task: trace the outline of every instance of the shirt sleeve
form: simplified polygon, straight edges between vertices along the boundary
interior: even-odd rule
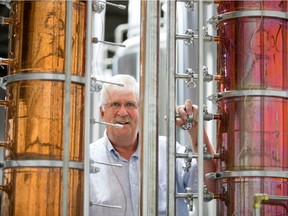
[[[192,192],[197,192],[198,188],[198,170],[197,163],[196,159],[192,159],[191,164],[191,166],[187,171],[183,168],[186,167],[186,159],[178,158],[176,162],[176,174],[177,182],[176,180],[177,190],[180,194],[181,193],[185,192],[185,189],[188,187],[192,189]],[[186,149],[186,147],[181,145],[178,142],[176,145],[176,149],[177,153],[184,153]]]

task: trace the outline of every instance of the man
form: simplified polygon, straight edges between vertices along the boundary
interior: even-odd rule
[[[115,83],[121,83],[125,85],[122,87],[106,83],[101,91],[100,100],[100,114],[103,121],[107,123],[120,124],[124,128],[119,128],[111,126],[106,126],[106,130],[103,137],[91,145],[90,150],[90,158],[94,161],[102,163],[96,166],[100,168],[99,172],[90,174],[90,199],[93,204],[90,209],[90,215],[116,216],[120,215],[127,216],[135,216],[139,215],[139,208],[138,204],[139,198],[139,180],[140,146],[138,142],[139,116],[139,86],[135,79],[128,75],[116,75],[109,81]],[[166,215],[166,137],[159,137],[159,215]],[[196,165],[194,160],[192,167],[188,172],[183,170],[184,160],[177,159],[176,176],[176,186],[178,192],[184,192],[186,187],[191,187],[197,191],[197,171],[195,171]],[[176,119],[176,123],[179,127],[184,124],[187,116],[192,114],[197,115],[197,107],[192,105],[191,100],[187,100],[184,105],[177,107],[177,113],[181,116]],[[183,199],[177,199],[177,215],[182,216],[188,215],[187,207]],[[190,135],[195,150],[197,150],[197,122],[194,122],[194,126],[188,132]],[[204,161],[204,172],[215,172],[215,165],[213,161]],[[213,154],[213,149],[205,132],[204,135],[204,142],[207,146],[209,152]],[[177,143],[176,148],[176,152],[185,152],[185,147]],[[209,190],[214,188],[213,183],[206,182]],[[123,167],[115,166],[119,164]],[[104,163],[111,165],[102,165]]]

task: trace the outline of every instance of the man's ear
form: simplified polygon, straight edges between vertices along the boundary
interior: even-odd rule
[[[100,114],[102,120],[104,116],[104,111],[102,106],[100,106]]]

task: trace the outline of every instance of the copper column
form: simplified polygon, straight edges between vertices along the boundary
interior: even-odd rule
[[[9,43],[9,57],[12,61],[7,79],[7,99],[8,103],[6,123],[6,138],[7,144],[6,149],[3,180],[5,192],[3,194],[1,215],[36,215],[61,215],[62,183],[63,136],[65,128],[63,128],[64,75],[65,59],[65,31],[66,1],[16,1],[11,3],[11,17],[13,21],[10,28]],[[72,77],[71,92],[70,138],[69,177],[68,185],[69,189],[68,215],[83,215],[83,180],[84,140],[83,136],[84,118],[84,85],[83,80],[85,69],[85,47],[86,3],[74,0],[73,6],[72,49],[72,66],[71,73]]]
[[[223,118],[218,124],[217,149],[221,156],[218,165],[221,177],[218,181],[218,191],[223,199],[217,205],[217,216],[226,215],[253,215],[253,198],[256,193],[264,193],[270,195],[287,196],[288,192],[288,96],[288,19],[287,14],[288,10],[287,1],[218,1],[218,18],[217,29],[220,40],[217,53],[218,73],[225,77],[225,82],[218,84],[218,109]],[[288,201],[265,203],[261,209],[261,215],[288,215]]]

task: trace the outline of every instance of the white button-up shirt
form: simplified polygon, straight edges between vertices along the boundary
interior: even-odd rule
[[[113,216],[139,216],[139,174],[140,160],[139,162],[140,148],[140,144],[129,160],[122,158],[118,152],[114,149],[105,132],[103,137],[90,145],[90,158],[96,162],[112,164],[121,164],[122,167],[104,165],[95,163],[94,166],[99,167],[100,171],[96,173],[90,173],[90,200],[93,204],[90,208],[90,216],[94,215]],[[160,136],[159,141],[159,197],[158,201],[159,209],[159,215],[166,215],[166,190],[167,186],[166,179],[167,171],[166,162],[166,137]],[[176,184],[177,192],[184,192],[186,187],[191,187],[193,191],[197,191],[197,170],[196,162],[193,158],[192,166],[187,173],[183,168],[185,164],[184,159],[177,159],[176,168]],[[188,215],[187,207],[183,199],[177,199],[176,204],[177,216],[184,216]],[[185,147],[177,143],[176,146],[176,151],[180,153],[185,151]]]

